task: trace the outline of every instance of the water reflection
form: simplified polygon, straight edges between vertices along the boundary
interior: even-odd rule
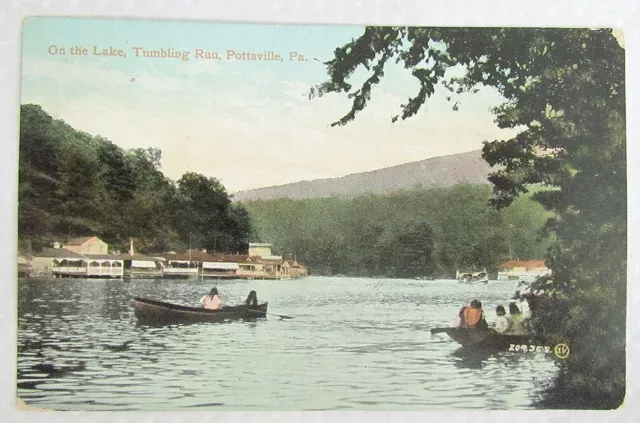
[[[453,352],[450,356],[454,358],[453,363],[457,368],[476,369],[482,369],[488,362],[489,358],[496,355],[497,353],[487,350],[462,348],[462,347]]]
[[[242,302],[250,290],[256,290],[261,300],[269,300],[273,313],[294,316],[292,320],[256,319],[210,323],[159,325],[142,324],[134,317],[132,298],[138,296],[187,305],[196,305],[199,298],[211,288],[211,282],[143,280],[129,282],[105,280],[33,280],[20,282],[18,308],[18,395],[27,402],[46,408],[77,410],[171,410],[198,407],[229,410],[318,409],[407,409],[418,410],[472,408],[529,408],[536,377],[551,376],[556,369],[550,360],[505,354],[463,350],[446,336],[431,336],[428,328],[445,326],[469,298],[481,297],[487,308],[510,297],[514,289],[507,284],[488,289],[440,281],[424,282],[392,280],[309,278],[299,281],[220,281],[217,285],[225,303]],[[472,394],[461,394],[471,382],[479,388]],[[379,292],[385,292],[385,302],[379,302]]]

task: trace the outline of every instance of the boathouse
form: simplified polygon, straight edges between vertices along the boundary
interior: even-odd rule
[[[119,256],[123,259],[124,265],[124,276],[128,278],[159,278],[163,276],[163,268],[162,259],[138,254],[131,255],[125,255]]]
[[[86,269],[86,276],[94,278],[122,278],[124,275],[124,260],[118,256],[105,254],[94,254],[85,256],[88,263]]]
[[[261,257],[266,256],[272,256],[272,244],[266,243],[250,243],[249,248],[248,255],[251,256]]]
[[[500,263],[497,279],[500,280],[528,280],[543,276],[550,275],[551,271],[545,264],[546,263],[542,260],[533,259],[535,260],[509,260],[501,264]]]
[[[298,262],[294,259],[291,263],[292,267],[291,271],[294,278],[308,276],[308,268],[303,264]]]
[[[104,242],[95,236],[87,236],[85,237],[80,237],[74,238],[68,241],[67,244],[63,245],[62,248],[80,254],[84,255],[89,254],[108,254],[109,247],[107,243]]]
[[[251,258],[256,267],[257,273],[255,278],[268,279],[281,279],[282,275],[281,272],[281,268],[283,261],[282,256],[277,256],[270,255],[266,256],[252,257]]]
[[[165,260],[163,263],[163,267],[162,271],[163,277],[168,278],[195,279],[199,277],[199,270],[200,264],[195,251],[188,254],[166,254],[162,256]]]
[[[231,278],[236,277],[236,273],[238,269],[238,265],[235,263],[213,262],[202,262],[201,277],[204,278]]]
[[[238,278],[239,276],[238,272],[240,264],[245,262],[249,256],[245,255],[223,255],[218,254],[214,255],[208,255],[201,258],[202,262],[201,267],[201,278],[218,278],[223,279]]]
[[[293,278],[293,268],[292,264],[288,261],[287,260],[283,260],[282,264],[280,266],[281,277],[282,279],[286,279]]]
[[[308,268],[294,260],[284,260],[282,256],[272,254],[271,244],[263,243],[251,243],[249,249],[252,254],[210,254],[203,250],[192,250],[179,254],[173,252],[164,254],[153,259],[164,261],[160,265],[162,269],[162,278],[196,278],[201,279],[206,278],[229,279],[269,279],[296,278],[308,275]]]
[[[45,248],[40,252],[33,255],[31,262],[31,276],[54,276],[58,277],[81,276],[86,275],[87,269],[87,260],[85,256],[63,248]]]
[[[245,279],[265,279],[267,275],[264,270],[264,264],[258,262],[258,257],[245,256],[246,258],[240,263],[238,263],[239,269],[238,267],[237,275]]]
[[[29,259],[23,256],[19,256],[17,260],[18,278],[25,277],[29,277],[31,272],[31,265]]]

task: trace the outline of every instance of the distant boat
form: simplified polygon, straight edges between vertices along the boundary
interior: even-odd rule
[[[456,279],[460,282],[465,283],[484,284],[488,284],[489,280],[488,275],[485,268],[483,271],[477,272],[462,272],[456,271]]]
[[[268,302],[252,307],[245,305],[230,307],[224,307],[218,310],[210,310],[199,307],[192,307],[173,304],[155,300],[134,297],[134,312],[137,319],[142,322],[166,324],[183,323],[210,322],[218,322],[233,319],[249,319],[262,318],[266,317],[267,312]]]

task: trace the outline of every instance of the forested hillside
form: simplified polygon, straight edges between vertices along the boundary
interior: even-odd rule
[[[544,256],[547,243],[537,236],[549,215],[540,205],[524,196],[511,207],[500,211],[486,205],[492,193],[488,185],[461,184],[446,188],[417,188],[386,194],[369,194],[350,198],[286,199],[234,203],[218,179],[187,172],[176,182],[165,177],[160,168],[161,152],[155,148],[124,150],[106,139],[75,130],[60,120],[53,119],[37,105],[24,105],[22,109],[19,182],[19,233],[21,249],[35,251],[56,241],[64,242],[71,237],[95,234],[117,249],[126,250],[131,236],[140,252],[154,252],[200,248],[220,252],[245,252],[251,239],[273,243],[277,253],[294,256],[317,274],[408,277],[452,277],[457,269],[487,269],[493,272],[502,260],[510,257],[539,258]]]
[[[279,253],[293,256],[307,264],[315,274],[338,274],[368,276],[416,277],[453,277],[457,269],[483,269],[496,272],[498,264],[509,257],[530,258],[543,258],[549,241],[541,240],[538,235],[550,214],[528,197],[519,198],[509,209],[499,210],[488,206],[492,188],[484,185],[461,184],[450,188],[416,189],[381,195],[365,195],[349,199],[343,198],[308,199],[300,200],[282,199],[246,202],[257,236],[273,243]]]
[[[306,198],[351,197],[355,195],[370,194],[383,194],[399,190],[410,189],[419,186],[427,188],[438,187],[449,187],[460,183],[481,184],[489,184],[488,177],[492,167],[482,158],[481,150],[437,157],[376,170],[348,175],[343,177],[296,182],[282,185],[235,192],[233,197],[240,202],[282,198],[301,199]]]
[[[85,235],[96,235],[116,249],[126,249],[130,237],[135,238],[137,250],[144,252],[183,250],[190,246],[221,252],[247,251],[250,228],[247,212],[242,205],[232,203],[224,187],[217,179],[193,173],[186,173],[176,182],[164,176],[160,168],[161,151],[155,148],[124,150],[101,136],[94,136],[75,130],[61,120],[52,119],[39,105],[23,105],[21,109],[19,160],[19,239],[22,252],[35,251],[55,241],[65,242],[68,238]]]

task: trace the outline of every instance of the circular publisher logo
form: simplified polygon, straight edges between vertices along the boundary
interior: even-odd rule
[[[557,344],[554,348],[554,353],[557,358],[564,359],[568,357],[570,353],[570,349],[568,345],[563,343],[559,343],[561,344]]]

